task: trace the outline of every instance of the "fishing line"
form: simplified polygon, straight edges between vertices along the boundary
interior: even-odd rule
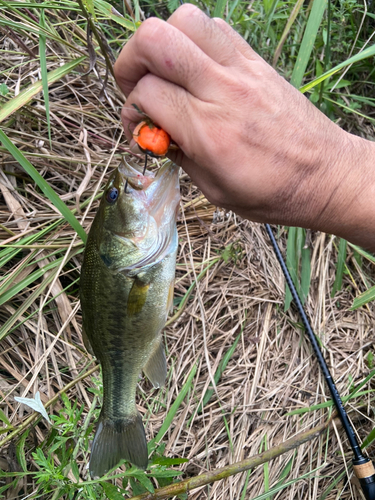
[[[143,172],[143,177],[145,174],[147,166],[148,154],[145,154],[145,160]]]
[[[352,460],[354,472],[360,483],[366,500],[375,500],[375,471],[374,466],[371,460],[363,455],[353,428],[350,422],[337,389],[324,358],[320,349],[315,335],[305,312],[300,298],[292,280],[290,274],[269,224],[264,225],[271,241],[272,246],[282,270],[296,306],[300,315],[319,365],[329,389],[339,417],[352,449],[354,456]],[[185,1],[180,0],[181,6]]]

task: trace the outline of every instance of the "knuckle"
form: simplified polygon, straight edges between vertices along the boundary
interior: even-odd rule
[[[196,15],[201,16],[205,14],[199,8],[192,4],[188,3],[186,3],[179,7],[178,11],[177,11],[179,15],[188,16]]]
[[[164,32],[165,26],[165,22],[157,18],[153,17],[144,21],[138,29],[135,35],[138,43],[141,47],[144,46],[148,50],[149,44],[156,41],[160,44],[160,38]]]

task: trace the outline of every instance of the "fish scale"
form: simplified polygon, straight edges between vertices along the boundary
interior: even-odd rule
[[[120,166],[109,180],[88,237],[81,273],[80,291],[85,345],[98,359],[102,366],[103,380],[103,404],[94,439],[89,466],[92,477],[100,477],[124,459],[142,468],[146,468],[148,460],[145,432],[135,402],[136,388],[142,369],[156,388],[163,385],[166,377],[166,362],[161,335],[171,303],[175,271],[177,241],[176,217],[179,199],[178,167],[169,162],[161,168],[156,176],[149,173],[143,177],[135,167],[128,164]]]

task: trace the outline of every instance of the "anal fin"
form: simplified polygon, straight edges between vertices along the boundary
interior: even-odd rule
[[[160,337],[155,343],[154,347],[146,364],[143,370],[147,377],[152,383],[155,388],[158,388],[164,385],[167,373],[167,366],[164,348],[163,342]]]

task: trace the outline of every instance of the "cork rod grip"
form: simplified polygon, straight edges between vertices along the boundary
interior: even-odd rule
[[[358,465],[353,465],[353,467],[355,474],[358,479],[365,478],[375,475],[375,469],[372,461],[370,460],[369,462]]]

